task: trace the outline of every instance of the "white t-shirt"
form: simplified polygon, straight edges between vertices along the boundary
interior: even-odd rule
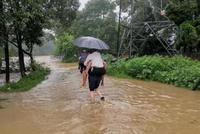
[[[100,53],[95,51],[96,52],[92,52],[94,53],[88,55],[84,63],[85,67],[87,65],[88,61],[91,61],[92,64],[90,65],[93,67],[100,67],[98,68],[104,67],[103,60],[101,57],[101,54]]]

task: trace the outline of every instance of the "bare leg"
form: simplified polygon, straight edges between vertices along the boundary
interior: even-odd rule
[[[97,93],[102,101],[106,100],[105,99],[105,98],[102,94],[100,90],[96,90]]]
[[[80,86],[84,87],[86,85],[87,77],[87,73],[84,71],[83,70],[82,77],[82,85]]]
[[[95,102],[95,100],[94,91],[90,91],[90,94],[91,102]]]
[[[89,62],[85,70],[83,71],[82,76],[82,83],[81,87],[84,87],[86,84],[87,79],[88,75],[88,72],[91,67],[91,62]]]
[[[103,97],[101,91],[97,90],[96,91],[99,96],[99,97]]]
[[[104,76],[103,74],[101,82],[101,86],[104,86]]]

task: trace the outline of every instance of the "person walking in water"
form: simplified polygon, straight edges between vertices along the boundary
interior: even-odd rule
[[[86,83],[87,79],[87,75],[85,71],[86,69],[86,65],[85,67],[84,63],[88,55],[88,51],[87,53],[86,50],[84,50],[80,53],[79,62],[79,66],[80,72],[82,75],[82,82],[81,87],[84,87]]]
[[[86,74],[88,75],[89,86],[90,92],[91,101],[94,102],[95,102],[95,98],[94,93],[95,91],[99,96],[102,101],[106,100],[105,99],[105,98],[102,94],[100,90],[98,90],[99,85],[102,80],[103,76],[106,72],[105,67],[106,67],[106,63],[103,60],[100,53],[96,50],[91,50],[91,52],[87,57],[84,63],[85,66],[87,66],[86,70]]]
[[[85,67],[84,63],[88,55],[89,54],[85,51],[87,50],[82,50],[81,54],[80,52],[79,61],[79,67],[78,67],[80,70],[81,75],[86,68],[86,65]]]

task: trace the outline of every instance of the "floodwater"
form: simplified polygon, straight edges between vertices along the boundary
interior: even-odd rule
[[[90,103],[87,88],[80,88],[80,82],[81,78],[76,66],[73,64],[64,64],[53,58],[49,57],[38,57],[37,60],[43,62],[53,70],[45,81],[30,91],[21,93],[12,93],[10,94],[0,93],[0,134],[200,134],[200,91],[194,92],[189,90],[177,88],[173,86],[166,85],[153,82],[146,82],[135,80],[118,79],[110,77],[105,77],[105,86],[101,88],[106,98],[106,102],[101,102],[97,96],[95,104]]]

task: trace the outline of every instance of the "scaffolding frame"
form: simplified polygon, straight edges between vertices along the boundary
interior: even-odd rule
[[[138,54],[149,39],[153,37],[159,41],[160,45],[165,49],[167,54],[170,56],[172,56],[178,53],[178,51],[171,45],[169,45],[168,41],[162,36],[161,31],[164,30],[169,30],[167,29],[175,30],[175,32],[177,32],[176,27],[176,25],[165,16],[162,17],[166,19],[165,20],[145,21],[138,23],[134,21],[134,12],[133,14],[134,8],[134,0],[130,0],[131,4],[131,15],[128,17],[131,17],[129,24],[127,25],[120,24],[120,27],[123,27],[123,33],[121,37],[121,40],[118,47],[118,57],[125,56],[133,57],[134,56]],[[163,0],[161,0],[161,5],[162,3],[162,1]],[[161,6],[161,11],[162,9],[162,5]]]

